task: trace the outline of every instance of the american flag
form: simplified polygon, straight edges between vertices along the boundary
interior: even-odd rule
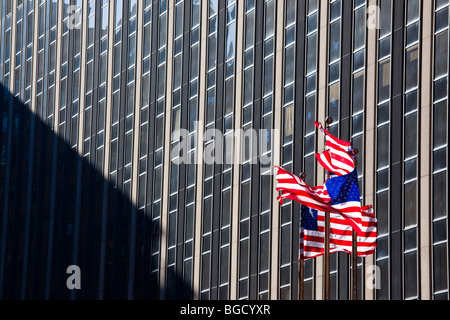
[[[344,183],[347,177],[338,177],[327,180],[332,182],[328,185],[328,181],[324,186],[312,187],[308,185],[300,178],[280,167],[275,167],[278,171],[276,177],[278,183],[276,190],[283,193],[277,198],[282,205],[284,199],[288,199],[296,201],[308,207],[319,211],[335,213],[342,216],[345,221],[359,234],[361,233],[361,215],[355,213],[353,198],[354,194],[354,187],[351,188],[352,192],[346,195],[345,191],[340,192],[341,187],[344,188],[348,186],[348,183]],[[329,188],[332,188],[333,193],[330,197]],[[341,180],[335,180],[333,179],[343,179]],[[357,191],[359,195],[359,187]]]
[[[329,204],[335,209],[339,211],[344,217],[348,218],[348,221],[355,231],[357,231],[358,235],[362,232],[362,222],[361,211],[360,192],[359,188],[357,170],[356,169],[344,176],[338,176],[327,180],[325,185],[330,199]]]
[[[315,125],[324,133],[326,141],[325,146],[325,151],[321,153],[317,153],[316,157],[319,163],[328,171],[334,173],[339,176],[345,175],[353,171],[355,167],[355,163],[352,157],[349,152],[353,150],[352,149],[351,142],[347,142],[339,139],[333,136],[333,135],[323,128],[322,124],[315,122]]]
[[[325,227],[325,213],[302,205],[301,208],[300,234],[299,243],[299,259],[305,260],[317,257],[324,254]],[[348,254],[352,254],[352,229],[341,215],[330,212],[330,254],[338,252],[344,252]],[[377,232],[376,227],[376,219],[373,213],[371,206],[361,208],[361,213],[363,217],[363,231],[362,236],[357,236],[357,254],[360,258],[375,253]]]

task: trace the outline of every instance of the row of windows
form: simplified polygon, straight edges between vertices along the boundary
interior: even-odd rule
[[[264,10],[265,16],[263,54],[263,82],[262,86],[263,106],[260,127],[267,132],[261,148],[261,157],[272,158],[272,142],[273,138],[270,132],[273,127],[274,95],[275,71],[275,20],[277,9],[277,3],[273,0],[269,0],[265,2]],[[260,193],[259,218],[259,233],[258,246],[259,250],[258,277],[258,299],[269,299],[270,277],[270,272],[271,234],[269,226],[271,225],[271,210],[272,178],[271,180],[272,167],[268,164],[261,162],[259,171],[261,176],[259,184]],[[284,249],[288,250],[291,245],[287,245]],[[295,13],[295,6],[290,8]]]
[[[285,36],[284,51],[283,107],[282,109],[283,121],[281,161],[284,168],[293,173],[294,138],[294,113],[295,87],[296,54],[297,8],[297,1],[286,1],[284,9],[284,15],[285,19],[284,28],[284,38]],[[280,214],[280,251],[279,278],[280,286],[279,295],[281,299],[289,299],[294,295],[293,281],[295,272],[293,272],[293,268],[296,257],[292,257],[293,248],[296,243],[293,236],[295,227],[293,221],[295,213],[292,202],[288,202],[281,207]],[[263,181],[267,177],[262,177],[261,187],[270,186],[270,181]],[[271,188],[267,190],[268,195],[260,197],[269,197]],[[270,209],[270,203],[266,203],[267,209]],[[270,235],[269,230],[267,230],[268,237]]]
[[[433,131],[432,148],[432,212],[432,269],[432,288],[433,298],[437,300],[447,300],[449,296],[448,277],[448,180],[448,96],[449,62],[449,5],[448,1],[436,0],[434,5],[435,7],[434,18],[434,68],[432,122]]]
[[[380,286],[380,290],[376,290],[376,299],[389,299],[389,234],[390,226],[389,222],[390,212],[390,185],[389,181],[390,169],[390,151],[389,144],[391,132],[390,124],[391,114],[391,74],[392,30],[392,0],[382,0],[380,3],[380,15],[383,19],[380,22],[380,29],[378,33],[378,61],[377,110],[376,155],[376,189],[375,210],[377,218],[377,229],[378,235],[376,256],[377,266],[381,269]]]
[[[231,252],[231,208],[232,196],[231,181],[233,172],[233,168],[231,159],[232,155],[224,151],[221,179],[221,194],[220,227],[219,270],[219,290],[218,299],[229,299],[229,291],[231,264],[230,260]],[[222,126],[224,134],[223,145],[224,150],[230,150],[228,143],[232,143],[233,137],[233,127],[234,120],[235,98],[235,67],[236,45],[236,21],[237,5],[236,0],[229,0],[226,5],[225,53],[224,89],[223,114],[223,122]]]
[[[213,215],[214,211],[213,206],[214,200],[213,196],[214,164],[205,164],[203,170],[203,176],[204,180],[203,185],[203,201],[202,224],[202,248],[200,290],[201,288],[201,299],[210,299],[212,278],[212,265],[213,253],[212,249]],[[207,78],[205,112],[205,126],[206,130],[213,130],[215,126],[216,113],[217,103],[216,99],[217,93],[216,80],[217,82],[217,46],[219,17],[218,14],[219,4],[218,0],[209,0],[208,12],[207,43],[205,44],[207,47]],[[204,144],[205,151],[213,147],[215,143],[215,137],[210,137]]]
[[[316,151],[315,128],[314,123],[317,119],[317,99],[318,59],[319,19],[320,9],[318,0],[308,0],[306,11],[306,28],[305,49],[305,72],[306,80],[305,84],[303,132],[303,170],[306,175],[305,182],[310,185],[314,185],[316,173],[315,174],[316,162],[315,155]],[[304,300],[312,300],[314,296],[314,271],[315,264],[313,258],[303,262],[303,278],[300,289]]]
[[[404,253],[403,260],[404,268],[403,272],[404,278],[404,299],[418,299],[418,250],[417,236],[418,230],[417,226],[418,206],[418,152],[419,154],[418,141],[419,135],[418,126],[419,114],[418,109],[420,96],[419,93],[419,71],[420,41],[419,37],[421,25],[419,20],[421,13],[419,0],[408,0],[406,3],[406,11],[405,28],[406,32],[405,43],[405,74],[403,122],[404,131],[403,150],[403,197],[404,201],[403,212],[403,249]]]
[[[251,173],[250,156],[244,152],[240,176],[241,184],[240,205],[239,228],[240,232],[239,239],[239,259],[238,282],[238,298],[244,299],[249,296],[250,256],[250,243],[251,191],[253,187],[251,179]],[[254,73],[255,67],[255,47],[257,3],[254,1],[246,1],[245,6],[245,16],[244,33],[245,37],[244,44],[244,66],[242,120],[241,124],[244,131],[252,128],[254,123],[253,114],[254,107],[255,83]]]

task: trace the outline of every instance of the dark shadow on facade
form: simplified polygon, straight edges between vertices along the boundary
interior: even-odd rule
[[[0,85],[0,112],[2,127],[0,137],[0,299],[154,299],[160,299],[159,274],[159,255],[152,255],[152,246],[159,246],[162,235],[158,225],[153,225],[151,216],[137,210],[121,190],[103,176],[88,159],[82,157],[26,106],[11,95],[4,87]],[[192,293],[177,275],[167,275],[175,278],[176,289],[169,294],[162,293],[164,299],[192,299]],[[80,266],[80,289],[68,289],[66,282],[73,273],[67,273],[67,268],[72,265]]]

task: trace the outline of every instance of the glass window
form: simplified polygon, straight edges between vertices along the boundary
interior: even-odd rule
[[[447,100],[435,104],[433,112],[433,144],[434,148],[445,146],[447,142],[447,133],[448,105]]]
[[[404,196],[405,198],[404,203],[405,207],[404,211],[405,217],[404,226],[407,227],[416,225],[417,221],[416,215],[417,209],[417,186],[416,188],[417,182],[413,181],[404,185]]]
[[[405,131],[404,136],[405,134],[404,140],[405,138],[404,145],[404,157],[407,158],[417,155],[417,113],[412,113],[414,114],[410,114],[405,117]]]
[[[437,35],[435,39],[435,64],[434,68],[435,72],[435,78],[439,78],[447,74],[448,74],[448,54],[449,46],[448,41],[449,39],[448,34],[448,30]]]
[[[317,44],[317,33],[307,37],[307,48],[306,69],[306,74],[309,74],[316,71],[317,69],[317,56],[316,52]]]
[[[337,60],[340,59],[340,46],[341,25],[340,21],[338,21],[331,24],[330,25],[330,34],[329,57],[329,61],[332,62]]]
[[[354,28],[354,49],[355,51],[365,46],[365,40],[366,18],[366,12],[365,7],[362,7],[355,11],[354,18],[355,27]]]
[[[415,46],[407,49],[406,54],[405,77],[405,86],[406,91],[407,91],[413,88],[417,87],[418,83],[418,47],[417,45]]]
[[[447,253],[448,251],[446,242],[433,247],[433,284],[434,292],[442,291],[443,290],[447,290],[447,280],[448,282],[447,275],[448,268],[447,259]]]

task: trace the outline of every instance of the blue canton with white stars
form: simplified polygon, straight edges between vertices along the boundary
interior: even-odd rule
[[[332,205],[344,203],[351,201],[360,201],[360,192],[359,188],[357,171],[356,169],[347,175],[335,177],[330,179],[326,182],[326,186],[331,200],[329,203]]]
[[[301,225],[304,229],[314,231],[318,231],[318,225],[317,220],[318,210],[312,209],[302,204],[301,209]]]

